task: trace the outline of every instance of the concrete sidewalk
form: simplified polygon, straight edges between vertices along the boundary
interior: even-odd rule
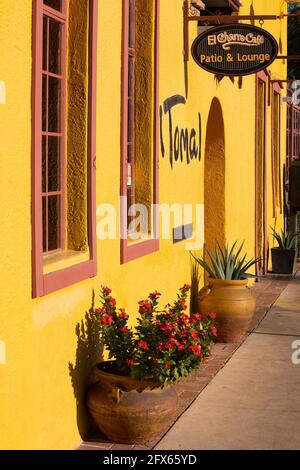
[[[156,450],[235,449],[300,449],[300,365],[293,365],[291,358],[293,352],[292,341],[300,339],[300,275],[298,274],[288,285],[260,324],[235,353],[231,359],[203,391],[190,407],[167,433],[155,448]]]

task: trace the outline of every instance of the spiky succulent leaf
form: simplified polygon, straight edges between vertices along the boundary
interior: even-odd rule
[[[216,255],[216,259],[214,259],[210,252],[207,249],[206,251],[211,261],[215,274],[213,277],[221,279],[225,279],[225,276],[224,271],[219,259],[218,259]]]
[[[200,258],[191,253],[196,262],[198,262],[202,268],[208,272],[211,277],[226,280],[238,280],[257,276],[247,273],[247,270],[260,261],[260,258],[252,258],[247,261],[246,256],[248,255],[240,256],[243,248],[244,242],[237,248],[237,241],[235,241],[233,245],[230,247],[226,244],[223,250],[218,242],[213,256],[210,251],[206,250],[205,251],[210,262],[207,262],[204,258]]]
[[[205,260],[198,257],[195,254],[191,253],[190,253],[193,258],[194,258],[196,262],[198,262],[203,269],[208,272],[208,273],[211,277],[215,277],[214,274],[214,273],[207,262]]]
[[[272,234],[274,238],[277,242],[278,243],[278,247],[282,249],[282,250],[295,248],[295,245],[296,239],[299,234],[299,232],[293,232],[286,230],[285,232],[282,228],[280,232],[277,232],[274,227],[270,227],[272,231]]]

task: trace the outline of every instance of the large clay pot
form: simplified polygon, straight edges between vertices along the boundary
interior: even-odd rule
[[[240,342],[244,337],[253,317],[256,301],[247,285],[249,280],[229,280],[227,281],[219,279],[209,278],[207,287],[201,290],[199,294],[199,311],[204,314],[212,310],[217,313],[216,325],[218,329],[218,342],[233,343]]]
[[[160,435],[167,427],[174,417],[177,410],[178,402],[178,397],[175,389],[171,386],[162,389],[158,384],[151,381],[142,381],[118,374],[115,368],[114,362],[103,362],[95,367],[95,374],[99,380],[96,384],[92,386],[88,392],[87,402],[90,412],[101,431],[111,440],[115,442],[131,444],[132,443],[143,443],[151,440]]]

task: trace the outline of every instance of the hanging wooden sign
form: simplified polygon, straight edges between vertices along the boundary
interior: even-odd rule
[[[210,28],[196,38],[192,46],[192,55],[196,63],[202,68],[211,73],[220,75],[241,76],[252,74],[264,69],[270,65],[276,58],[278,54],[278,44],[274,37],[267,31],[255,26],[243,24],[231,24]]]

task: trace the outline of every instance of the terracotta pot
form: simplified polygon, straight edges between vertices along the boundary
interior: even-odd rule
[[[245,335],[253,317],[256,301],[247,285],[249,280],[233,280],[227,281],[219,279],[209,278],[208,283],[208,287],[206,287],[199,292],[199,311],[204,314],[212,310],[217,313],[216,325],[218,329],[218,342],[231,343],[240,342]]]
[[[87,404],[90,412],[101,431],[111,440],[115,442],[131,444],[132,443],[142,443],[152,440],[163,432],[174,417],[177,410],[178,402],[178,397],[175,389],[171,386],[164,388],[152,381],[141,381],[125,376],[119,375],[116,370],[114,362],[103,362],[95,367],[95,373],[99,381],[88,390]]]

